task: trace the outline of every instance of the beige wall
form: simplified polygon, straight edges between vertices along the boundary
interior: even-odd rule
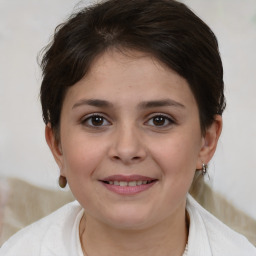
[[[40,49],[46,44],[56,25],[62,21],[72,10],[78,1],[66,0],[46,0],[42,1],[22,0],[0,0],[0,111],[0,175],[20,177],[37,185],[57,188],[58,169],[53,160],[44,140],[44,127],[41,119],[40,104],[38,97],[40,82],[40,72],[36,62],[36,57]],[[224,128],[218,151],[210,166],[211,178],[210,184],[224,195],[233,203],[256,219],[256,145],[256,102],[255,98],[256,92],[256,5],[255,0],[185,0],[187,4],[212,27],[220,42],[220,49],[224,65],[227,101],[228,105],[224,117]]]

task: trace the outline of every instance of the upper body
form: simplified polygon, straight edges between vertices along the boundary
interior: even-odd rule
[[[59,251],[61,255],[71,255],[75,249],[77,254],[108,256],[118,255],[149,256],[182,255],[188,242],[188,255],[253,255],[255,249],[242,238],[228,229],[203,210],[190,198],[187,207],[188,217],[186,213],[187,194],[198,172],[201,178],[207,171],[207,166],[215,152],[222,129],[222,115],[225,105],[223,70],[216,37],[209,27],[183,4],[173,0],[107,0],[80,11],[72,16],[57,28],[52,41],[46,49],[42,60],[43,78],[41,89],[41,99],[45,129],[45,137],[60,170],[60,186],[64,187],[67,181],[74,196],[82,207],[84,214],[80,213],[81,208],[72,204],[24,231],[8,242],[12,250],[17,250],[21,255],[28,252],[45,256]]]
[[[29,255],[38,256],[83,256],[79,235],[79,224],[84,212],[84,211],[77,201],[75,201],[64,206],[50,215],[20,231],[3,245],[0,251],[0,256],[25,256]],[[189,227],[188,248],[186,256],[252,256],[256,255],[256,249],[246,238],[232,230],[204,209],[188,194],[187,204],[186,208],[189,215],[190,222]]]

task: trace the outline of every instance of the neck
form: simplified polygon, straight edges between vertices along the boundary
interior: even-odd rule
[[[107,256],[118,255],[127,256],[132,254],[134,256],[166,256],[181,256],[183,253],[187,242],[188,232],[186,223],[185,210],[184,210],[183,214],[178,214],[172,218],[168,218],[157,224],[152,227],[138,230],[123,230],[111,227],[94,219],[89,216],[83,217],[80,224],[80,236],[82,247],[86,256]]]

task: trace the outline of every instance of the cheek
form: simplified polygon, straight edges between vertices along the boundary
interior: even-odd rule
[[[96,139],[84,138],[81,136],[77,135],[72,137],[70,136],[68,140],[66,140],[63,146],[64,149],[63,154],[64,166],[64,170],[67,176],[71,176],[76,175],[78,180],[82,176],[88,177],[93,175],[94,171],[97,167],[97,165],[101,162],[104,157],[105,153],[104,147],[103,145],[99,146],[99,142],[98,144]]]
[[[161,168],[164,176],[175,176],[176,182],[179,177],[183,179],[186,176],[193,177],[196,166],[197,161],[200,150],[200,136],[191,136],[187,133],[182,133],[178,134],[161,139],[158,143],[151,147],[152,157],[153,155],[155,160]]]
[[[85,138],[77,135],[72,137],[70,135],[69,140],[65,140],[63,156],[64,162],[64,174],[66,175],[70,189],[75,197],[84,207],[89,205],[93,203],[94,204],[100,200],[93,200],[96,198],[91,195],[93,190],[96,197],[97,191],[95,191],[95,181],[97,181],[97,169],[100,164],[103,160],[105,155],[105,148],[103,144],[99,148],[99,144],[95,142],[95,139]]]

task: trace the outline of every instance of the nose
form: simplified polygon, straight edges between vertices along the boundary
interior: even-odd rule
[[[126,165],[129,165],[143,161],[146,157],[146,151],[145,147],[143,143],[141,134],[137,131],[135,127],[129,127],[128,125],[124,125],[115,131],[114,137],[112,141],[111,147],[109,151],[110,156],[112,160],[121,162]]]

